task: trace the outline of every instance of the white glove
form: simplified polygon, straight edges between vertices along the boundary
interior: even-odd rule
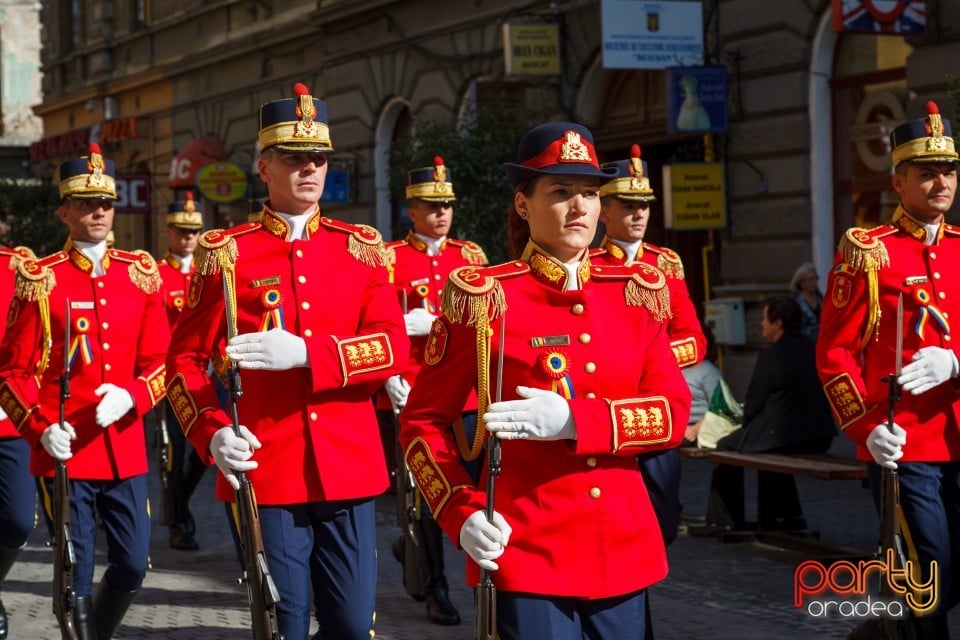
[[[429,335],[432,324],[437,317],[422,308],[416,308],[404,315],[404,319],[407,336],[425,336]]]
[[[4,420],[8,418],[8,416],[6,412],[1,408],[0,409],[0,420]]]
[[[894,422],[892,433],[886,422],[875,427],[867,437],[866,446],[878,465],[891,469],[897,469],[896,461],[900,459],[903,455],[902,447],[906,444],[906,431]]]
[[[104,383],[97,387],[94,392],[96,396],[101,398],[96,408],[96,422],[101,428],[106,428],[113,424],[134,407],[134,399],[128,391],[110,383]]]
[[[59,461],[66,461],[72,457],[71,445],[71,441],[76,439],[76,432],[73,426],[69,422],[64,422],[63,428],[58,424],[52,424],[47,427],[42,434],[40,441],[44,448],[50,456]]]
[[[958,375],[960,368],[957,358],[953,351],[933,346],[922,348],[915,352],[911,362],[904,367],[897,381],[904,389],[914,395],[919,395]]]
[[[508,440],[515,439],[547,440],[576,439],[576,429],[570,407],[566,399],[555,392],[536,388],[518,386],[516,391],[524,400],[496,402],[489,405],[483,417],[487,429],[500,438]]]
[[[210,443],[209,449],[217,466],[228,482],[235,490],[239,490],[239,483],[233,471],[249,471],[258,467],[258,463],[251,459],[253,452],[262,446],[260,442],[243,424],[239,428],[240,438],[235,434],[232,426],[225,426],[216,431]]]
[[[493,523],[488,522],[484,511],[476,511],[468,517],[461,528],[459,538],[460,545],[467,553],[481,568],[493,571],[500,567],[493,561],[502,555],[513,530],[500,513],[493,511]]]
[[[398,413],[405,407],[410,390],[410,384],[400,375],[396,375],[387,379],[384,384],[384,388],[388,395],[394,407],[394,410]]]
[[[300,337],[279,328],[275,328],[265,332],[257,332],[238,335],[230,340],[226,349],[227,354],[241,369],[284,370],[307,366],[308,357],[305,341]]]

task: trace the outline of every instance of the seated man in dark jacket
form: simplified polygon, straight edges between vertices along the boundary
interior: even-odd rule
[[[766,301],[761,324],[763,337],[772,343],[759,354],[748,388],[744,404],[743,427],[718,442],[717,450],[739,451],[747,453],[820,453],[826,451],[837,431],[816,370],[814,352],[808,340],[800,333],[801,311],[795,300],[787,297],[777,297]],[[743,468],[717,464],[713,474],[707,510],[707,526],[690,532],[694,535],[709,535],[721,530],[744,528],[744,491]],[[761,529],[806,529],[793,476],[760,471],[758,481],[758,509]]]

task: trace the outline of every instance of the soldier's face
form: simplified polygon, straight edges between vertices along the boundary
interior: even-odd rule
[[[515,206],[518,212],[526,212],[532,240],[561,262],[569,262],[581,256],[593,240],[600,212],[599,179],[579,176],[546,176],[536,178],[533,194],[529,197],[520,192],[515,193]]]
[[[326,155],[318,153],[290,153],[271,150],[266,150],[258,162],[259,175],[267,186],[271,205],[275,211],[295,215],[311,212],[316,206],[322,194],[328,169]]]
[[[196,250],[200,229],[188,229],[170,225],[167,228],[169,247],[172,253],[179,256],[188,256],[193,254]]]
[[[408,214],[415,232],[432,238],[442,238],[449,234],[453,216],[453,205],[450,201],[442,202],[428,202],[418,198],[410,201],[408,205]]]
[[[910,214],[921,222],[930,223],[937,222],[951,208],[956,192],[958,180],[956,166],[951,163],[907,163],[894,172],[892,180],[893,186],[900,196],[903,207]]]
[[[58,216],[68,227],[72,240],[79,241],[97,243],[105,241],[108,233],[112,228],[114,216],[114,204],[112,200],[96,198],[87,199],[81,198],[67,198],[58,209]]]
[[[607,236],[618,241],[633,243],[643,239],[648,225],[650,214],[650,202],[626,201],[613,197],[603,198],[600,219],[605,223]]]

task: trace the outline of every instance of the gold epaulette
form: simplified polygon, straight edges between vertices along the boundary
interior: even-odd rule
[[[129,263],[128,272],[130,279],[140,290],[149,295],[159,291],[162,283],[157,264],[154,258],[148,252],[141,250],[128,251],[116,249],[109,249],[108,254],[111,259],[123,262]]]
[[[461,256],[471,265],[482,266],[488,264],[488,260],[482,248],[477,244],[471,241],[454,239],[448,239],[448,244],[454,247],[460,248]]]
[[[382,237],[379,231],[367,225],[357,225],[336,220],[326,217],[321,217],[320,223],[329,229],[349,234],[347,249],[350,254],[365,265],[377,268],[389,266],[387,254],[382,241]]]
[[[40,259],[27,258],[19,260],[16,266],[16,274],[15,293],[16,297],[22,300],[32,302],[47,298],[52,290],[56,285],[55,275],[51,267],[69,259],[67,252],[61,251]]]
[[[625,281],[624,290],[625,301],[627,306],[644,306],[658,322],[662,322],[672,316],[669,297],[669,291],[666,285],[666,277],[660,269],[645,263],[633,263],[629,265],[591,265],[591,278],[598,281],[611,280]]]
[[[666,277],[683,280],[685,276],[683,265],[680,256],[672,250],[664,247],[643,243],[644,250],[649,250],[657,255],[657,267],[663,272]]]
[[[515,261],[490,267],[463,266],[452,271],[441,294],[441,305],[443,313],[452,323],[476,326],[499,317],[506,310],[506,303],[500,279],[516,276],[528,272],[530,268],[524,261]]]
[[[225,267],[232,269],[238,256],[238,251],[235,238],[257,230],[261,228],[261,223],[246,223],[229,229],[213,229],[202,234],[199,239],[195,259],[197,269],[201,275],[212,275],[218,273]]]
[[[0,247],[0,256],[5,256],[10,258],[8,265],[9,269],[15,270],[19,262],[24,259],[36,259],[34,252],[29,247],[23,246],[18,246],[14,248]]]
[[[897,232],[897,228],[891,225],[882,225],[872,229],[851,228],[846,231],[840,241],[838,249],[844,261],[852,267],[855,271],[876,272],[880,269],[889,265],[889,257],[886,247],[879,239]]]

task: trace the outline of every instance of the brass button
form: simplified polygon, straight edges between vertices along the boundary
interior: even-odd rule
[[[303,254],[302,250],[298,249],[295,252],[295,256],[298,258],[302,258],[303,256]]]
[[[105,285],[103,281],[99,281],[98,280],[97,285],[99,288],[104,288]]]
[[[596,397],[595,393],[591,392],[589,392],[585,394],[585,398],[590,399],[596,398]]]
[[[297,279],[300,284],[304,284],[307,282],[307,278],[305,276],[301,275],[297,277]]]
[[[935,272],[934,271],[933,276],[935,279],[939,279],[941,278],[941,274],[939,272]]]
[[[590,334],[586,333],[581,333],[578,338],[581,344],[589,344],[591,340],[591,338]]]
[[[310,309],[310,305],[309,302],[305,301],[304,300],[301,304],[301,308],[304,310],[308,310]]]
[[[434,277],[434,279],[438,281],[442,279],[440,274],[435,274]]]
[[[938,293],[938,297],[941,299],[945,299],[946,297],[946,293],[942,291]]]
[[[945,335],[943,338],[945,342],[949,342],[951,340],[951,336],[949,335]]]
[[[937,256],[935,251],[931,251],[929,254],[930,259],[936,259]]]
[[[312,330],[310,329],[305,329],[304,332],[304,336],[307,337],[311,337],[312,335]]]
[[[594,499],[598,499],[599,498],[601,494],[601,490],[597,487],[592,487],[594,488],[591,488],[589,493],[590,497]]]
[[[596,458],[591,456],[587,458],[586,463],[588,467],[596,467],[597,463],[597,462]]]
[[[577,303],[571,307],[571,312],[575,315],[580,315],[584,312],[584,308],[583,304]]]
[[[584,365],[584,369],[586,373],[594,373],[596,370],[596,364],[593,362],[588,362]]]
[[[104,298],[102,298],[99,300],[99,304],[102,306],[106,306],[107,302],[108,301]]]
[[[104,366],[105,371],[110,371],[112,368],[112,366],[108,363],[107,362]]]
[[[105,330],[109,329],[109,323],[107,322],[103,322],[102,324],[102,328]]]
[[[318,414],[315,412],[311,412],[310,415],[310,419],[314,421],[316,421],[318,418]]]
[[[108,343],[103,343],[102,348],[104,351],[108,351],[110,348],[110,344]]]

